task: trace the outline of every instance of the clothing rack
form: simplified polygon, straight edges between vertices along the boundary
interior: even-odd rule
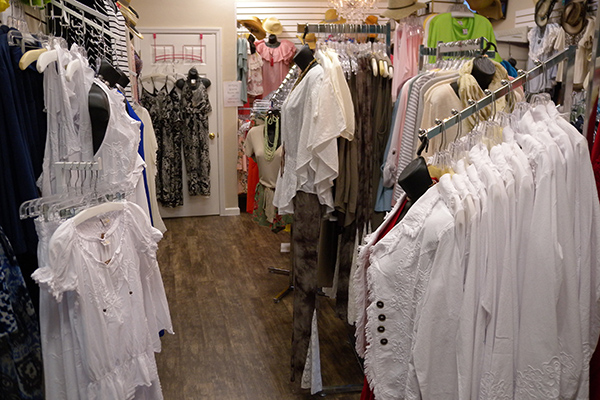
[[[90,8],[82,4],[72,0],[51,0],[49,4],[80,20],[85,24],[92,27],[98,31],[114,39],[118,38],[118,36],[112,32],[108,26],[102,26],[91,20],[85,17],[85,13],[88,13],[108,24],[108,18],[97,11]],[[64,5],[63,3],[71,4],[79,9],[80,13]],[[48,18],[53,18],[49,14]]]
[[[419,129],[419,140],[424,141],[429,140],[494,102],[495,100],[508,94],[517,88],[526,85],[528,80],[546,72],[549,69],[563,61],[566,60],[567,64],[563,71],[563,83],[565,86],[565,94],[563,97],[563,104],[564,110],[569,111],[571,107],[572,100],[571,95],[573,88],[573,75],[576,47],[572,46],[560,52],[545,62],[535,60],[536,66],[528,71],[519,70],[519,76],[512,81],[503,81],[503,85],[493,92],[485,90],[486,96],[477,101],[469,100],[470,105],[461,111],[454,110],[452,116],[442,120],[436,120],[436,126],[426,129]]]
[[[279,102],[279,95],[280,95],[282,91],[293,77],[296,75],[298,67],[295,63],[289,70],[286,76],[281,83],[274,93],[270,100],[271,108],[274,108],[277,102]]]
[[[391,26],[389,23],[385,25],[352,24],[297,24],[297,33],[320,33],[343,34],[386,34],[386,45],[389,53],[391,46]]]
[[[436,56],[436,62],[439,62],[444,57],[474,57],[480,54],[488,42],[484,36],[479,38],[453,42],[439,42],[436,48],[425,47],[424,45],[420,45],[419,70],[422,70],[424,66],[424,57]],[[494,58],[496,54],[494,51],[489,51],[485,53],[489,58]]]

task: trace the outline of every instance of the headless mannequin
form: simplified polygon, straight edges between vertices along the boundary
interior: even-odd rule
[[[92,132],[93,152],[96,153],[100,147],[104,138],[110,117],[110,104],[108,96],[103,89],[99,87],[96,83],[93,83],[88,94],[88,108],[90,113]],[[117,83],[123,87],[129,85],[129,80],[126,75],[113,66],[105,60],[100,62],[99,75],[107,82],[109,87],[114,87]]]
[[[268,38],[268,41],[265,42],[266,46],[271,48],[275,48],[279,47],[280,43],[278,40],[276,35],[274,34],[270,34]]]
[[[268,112],[265,122],[267,128],[267,132],[268,138],[269,143],[273,143],[275,137],[277,125],[274,123],[266,123],[266,121],[269,121],[273,116],[277,119],[281,118],[280,117],[280,112],[277,110],[272,110]],[[281,135],[278,136],[278,141],[276,147],[277,148],[281,147]]]
[[[496,70],[495,66],[489,58],[480,56],[473,59],[473,67],[471,73],[478,83],[482,90],[487,89],[492,81],[495,75]],[[458,85],[455,81],[451,85],[457,95],[458,95]]]
[[[398,222],[403,218],[410,208],[428,189],[433,183],[433,182],[429,174],[425,160],[419,156],[419,157],[410,162],[401,173],[398,179],[399,184],[405,192],[407,196],[407,201],[397,221]]]
[[[311,49],[308,45],[304,45],[296,54],[293,59],[300,69],[304,72],[309,65],[313,66],[317,63],[309,64],[315,59]]]
[[[255,38],[253,35],[249,35],[248,40],[250,51],[251,54],[255,54],[256,53]]]
[[[198,72],[196,68],[192,67],[188,72],[187,81],[194,90],[198,88],[198,83],[201,82],[207,90],[211,84],[210,80],[206,78],[200,77]],[[177,79],[176,85],[179,89],[183,88],[185,81],[184,79]]]

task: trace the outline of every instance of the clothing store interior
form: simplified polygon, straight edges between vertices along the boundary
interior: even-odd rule
[[[0,0],[0,400],[295,400],[329,398],[339,400],[532,400],[600,399],[600,240],[600,146],[599,127],[600,57],[598,0],[220,0]]]

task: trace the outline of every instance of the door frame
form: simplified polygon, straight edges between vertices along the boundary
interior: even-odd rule
[[[221,216],[232,215],[231,211],[225,207],[225,181],[224,170],[225,166],[224,157],[224,146],[223,137],[224,117],[222,73],[222,28],[164,28],[140,27],[139,32],[146,35],[146,40],[150,40],[149,36],[154,33],[159,34],[198,34],[202,33],[215,34],[216,38],[216,82],[212,85],[216,90],[217,104],[212,106],[213,110],[216,109],[218,113],[217,122],[217,129],[212,131],[216,133],[217,144],[218,148],[218,159],[219,205],[219,212]]]

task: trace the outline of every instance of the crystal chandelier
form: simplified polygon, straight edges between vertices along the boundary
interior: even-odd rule
[[[329,0],[330,6],[335,9],[340,17],[346,19],[350,23],[363,23],[363,22],[367,16],[373,13],[373,9],[376,3],[376,0]]]

